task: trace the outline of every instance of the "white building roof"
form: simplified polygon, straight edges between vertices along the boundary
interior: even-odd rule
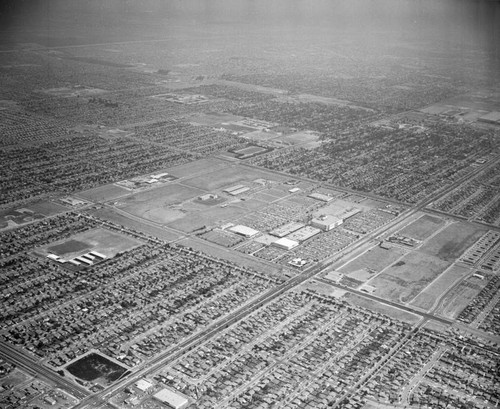
[[[308,197],[325,202],[333,201],[334,197],[320,193],[314,192],[316,193],[311,193]]]
[[[252,237],[259,233],[260,232],[256,230],[246,226],[241,225],[237,225],[230,228],[228,229],[232,232],[242,235],[246,237]]]
[[[235,196],[250,190],[250,188],[248,187],[241,187],[241,188],[227,192],[231,195]]]
[[[298,242],[287,238],[281,238],[271,244],[273,244],[275,246],[287,249],[293,249],[293,248],[298,246],[299,244]]]
[[[175,409],[180,409],[187,405],[188,401],[187,399],[179,394],[172,391],[168,389],[164,388],[155,394],[154,398],[169,405]]]
[[[90,254],[94,256],[96,256],[100,258],[105,259],[107,258],[107,256],[103,254],[96,251],[92,251],[87,254]]]
[[[136,382],[136,387],[142,391],[145,391],[153,386],[153,384],[144,379],[141,379]]]
[[[225,192],[229,193],[231,192],[242,188],[246,186],[239,184],[241,185],[237,185],[229,187],[223,190]]]

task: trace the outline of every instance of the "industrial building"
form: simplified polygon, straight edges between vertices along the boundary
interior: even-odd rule
[[[312,193],[308,195],[308,197],[324,202],[329,202],[333,200],[335,198],[333,197],[325,194],[317,193]]]
[[[230,193],[234,191],[238,190],[245,187],[246,186],[239,184],[241,185],[237,185],[229,187],[223,190],[223,192],[228,193]]]
[[[281,238],[276,241],[272,243],[272,246],[287,250],[290,250],[298,246],[299,244],[298,242],[287,238]]]
[[[312,226],[320,229],[324,231],[328,231],[342,224],[343,222],[344,221],[340,218],[332,215],[322,215],[318,217],[313,219],[312,218],[311,224]]]
[[[290,222],[271,231],[270,234],[277,237],[284,237],[289,234],[305,226],[305,224],[298,222]]]
[[[229,231],[243,236],[249,238],[254,236],[258,234],[260,232],[256,230],[246,226],[241,225],[237,225],[230,228],[229,227]]]
[[[230,192],[229,193],[230,195],[235,196],[241,194],[250,190],[250,188],[248,187],[244,187],[237,189]]]
[[[165,388],[154,394],[154,398],[166,405],[168,408],[175,409],[181,409],[185,408],[188,404],[188,399],[181,395],[175,392]]]
[[[135,384],[136,387],[143,392],[147,391],[147,390],[153,386],[153,384],[148,381],[144,379],[139,379]]]
[[[288,238],[289,239],[295,241],[302,242],[320,233],[321,231],[320,229],[310,226],[306,226],[294,232],[287,236]]]

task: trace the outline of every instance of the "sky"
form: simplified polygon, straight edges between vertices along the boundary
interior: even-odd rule
[[[500,1],[496,0],[1,0],[0,21],[3,33],[3,42],[30,41],[29,32],[43,31],[49,37],[57,36],[64,28],[67,41],[116,41],[117,36],[125,41],[141,36],[149,38],[161,38],[169,33],[169,27],[175,26],[198,27],[226,27],[228,35],[236,30],[240,33],[250,30],[277,28],[300,32],[319,30],[329,30],[333,33],[341,32],[364,33],[374,39],[381,32],[403,38],[407,37],[440,44],[458,52],[462,49],[474,49],[487,54],[487,65],[500,71]]]

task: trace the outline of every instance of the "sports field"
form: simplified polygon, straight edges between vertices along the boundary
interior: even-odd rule
[[[97,228],[73,235],[67,238],[36,249],[36,252],[44,256],[50,253],[55,254],[65,259],[71,259],[93,250],[105,255],[110,258],[115,256],[117,253],[129,250],[142,244],[139,240],[133,238],[119,233],[110,231],[102,228]]]
[[[368,282],[370,285],[376,287],[374,294],[382,298],[393,301],[406,303],[410,301],[442,272],[451,264],[436,257],[425,254],[418,251],[414,251],[395,263],[378,276]]]

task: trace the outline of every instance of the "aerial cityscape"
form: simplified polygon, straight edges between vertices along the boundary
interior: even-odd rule
[[[59,409],[330,409],[491,409],[500,407],[500,2],[492,0],[6,0],[0,8],[0,409]]]

